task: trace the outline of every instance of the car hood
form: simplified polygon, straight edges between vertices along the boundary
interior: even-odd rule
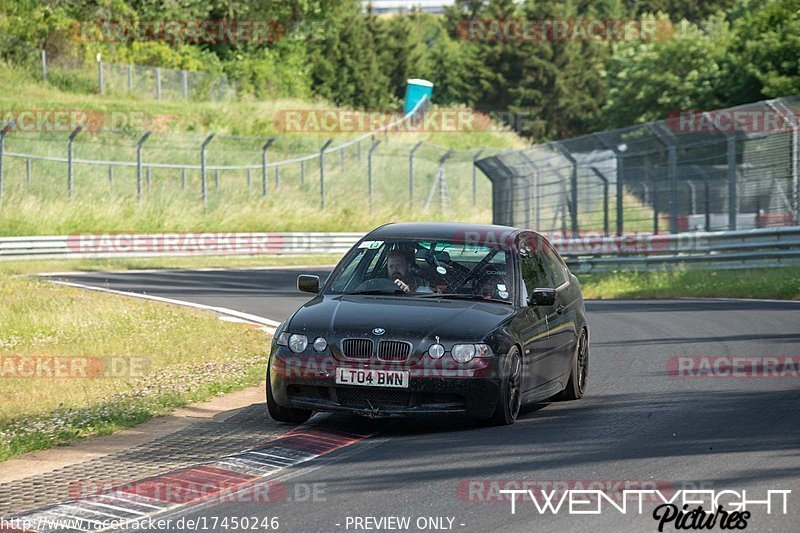
[[[443,342],[460,340],[478,342],[514,314],[512,305],[472,300],[443,300],[418,298],[403,296],[339,295],[335,296],[318,296],[299,309],[287,324],[287,330],[293,333],[305,333],[311,336],[321,335],[336,338],[373,336],[373,328],[383,328],[386,332],[383,338],[412,340],[429,339],[439,336]]]

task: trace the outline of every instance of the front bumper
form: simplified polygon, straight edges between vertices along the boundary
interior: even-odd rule
[[[281,406],[319,411],[343,412],[376,418],[436,415],[457,415],[475,418],[488,418],[494,411],[500,383],[495,371],[496,357],[476,359],[467,364],[460,364],[450,359],[433,360],[426,356],[407,363],[363,362],[341,361],[330,355],[298,355],[279,345],[271,356],[269,368],[273,399]],[[409,371],[409,388],[337,385],[335,377],[337,367]]]

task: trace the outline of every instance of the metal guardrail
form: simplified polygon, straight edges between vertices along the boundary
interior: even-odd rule
[[[217,255],[236,256],[259,255],[293,255],[344,254],[362,237],[363,233],[282,232],[218,233],[118,234],[79,234],[67,236],[13,237],[0,238],[0,260],[42,259],[119,258],[139,258],[165,256],[204,256]]]
[[[665,269],[681,264],[689,268],[713,268],[717,269],[767,267],[800,264],[800,226],[737,231],[715,232],[694,232],[671,235],[629,234],[618,237],[605,237],[587,234],[580,238],[555,238],[551,241],[575,272]],[[219,255],[237,256],[258,255],[343,254],[365,234],[361,233],[323,233],[277,232],[221,233],[128,234],[80,234],[68,236],[16,237],[0,238],[0,260],[51,259]]]
[[[733,231],[713,232],[694,232],[665,235],[652,235],[632,234],[619,237],[589,237],[574,239],[552,239],[552,243],[559,251],[574,272],[591,272],[621,270],[651,270],[666,269],[681,265],[688,268],[725,269],[770,267],[800,264],[800,226]]]

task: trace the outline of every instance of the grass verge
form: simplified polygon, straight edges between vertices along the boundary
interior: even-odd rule
[[[313,265],[334,265],[341,259],[341,255],[333,254],[321,254],[319,255],[279,255],[229,256],[194,256],[172,257],[80,259],[5,261],[0,261],[0,275],[18,275],[51,272],[86,271],[105,271],[155,269],[191,269],[214,268],[250,268]]]
[[[750,298],[800,300],[800,267],[779,267],[766,269],[721,270],[689,270],[680,268],[666,271],[636,272],[625,271],[579,275],[585,299],[706,297],[729,298]]]
[[[157,303],[59,286],[24,277],[0,275],[0,293],[3,303],[0,307],[0,417],[0,461],[23,453],[43,449],[89,436],[105,434],[135,425],[184,405],[256,384],[263,378],[269,337],[262,331],[242,325],[223,322],[210,315]]]

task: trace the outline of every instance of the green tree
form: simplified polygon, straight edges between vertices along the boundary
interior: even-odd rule
[[[312,38],[309,43],[312,82],[315,92],[337,105],[373,109],[379,109],[388,105],[391,94],[388,80],[379,63],[378,47],[373,33],[378,24],[372,14],[363,15],[358,0],[342,0],[319,27],[316,27]]]
[[[731,34],[728,23],[719,15],[706,21],[704,30],[687,21],[677,24],[672,38],[663,41],[645,42],[623,42],[615,45],[613,54],[607,65],[606,82],[608,86],[608,100],[603,108],[602,127],[621,127],[626,125],[660,119],[672,112],[683,109],[713,109],[727,104],[719,86],[724,82],[726,57],[731,40]]]
[[[732,104],[744,103],[766,98],[800,94],[800,0],[777,0],[756,3],[741,1],[740,16],[733,21],[733,32],[728,58],[726,83],[722,90],[727,101]]]

